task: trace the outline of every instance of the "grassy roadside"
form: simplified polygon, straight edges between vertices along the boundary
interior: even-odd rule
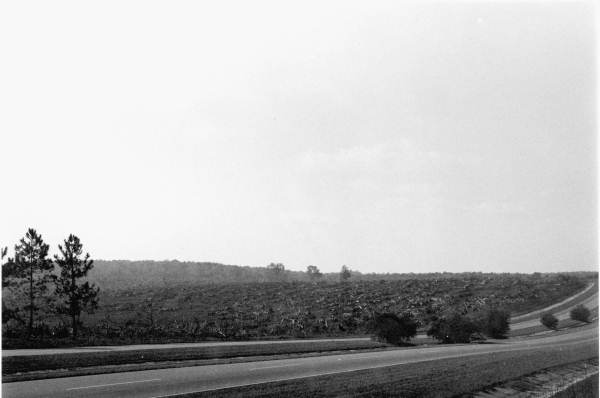
[[[587,291],[580,296],[569,300],[553,308],[547,312],[553,313],[557,313],[567,309],[577,304],[582,302],[591,297],[598,292],[598,281],[595,281],[592,286],[592,288]],[[544,312],[527,316],[526,315],[531,312],[535,312],[539,311],[535,309],[530,311],[521,311],[513,313],[512,316],[514,318],[519,318],[519,322],[535,319],[539,319]],[[579,292],[575,292],[573,295],[577,294]]]
[[[408,364],[307,378],[290,380],[182,395],[187,398],[198,397],[274,397],[284,396],[309,397],[349,396],[370,397],[390,396],[413,397],[451,397],[480,390],[490,385],[519,377],[545,368],[573,362],[597,356],[597,343],[589,343],[565,350],[561,347],[547,349],[543,352],[536,350],[513,352],[505,352]]]
[[[507,397],[518,396],[531,397],[535,396],[546,397],[553,396],[569,388],[594,375],[597,377],[598,373],[598,357],[562,365],[546,368],[528,375],[489,386],[484,389],[473,394],[469,393],[455,398],[479,398],[497,396],[503,396]],[[586,397],[589,395],[578,395]]]
[[[2,376],[2,382],[5,383],[67,377],[82,376],[100,374],[162,369],[184,367],[215,365],[262,361],[301,358],[320,356],[337,355],[347,353],[370,352],[391,349],[391,348],[381,347],[383,348],[371,348],[315,352],[272,355],[207,359],[179,361],[155,362],[150,362],[133,364],[113,365],[108,365],[66,369],[44,370],[13,374]]]
[[[599,398],[599,375],[595,374],[587,378],[552,396],[552,398],[579,398],[583,397],[590,398]]]
[[[557,327],[559,331],[572,329],[574,328],[587,327],[587,325],[593,325],[597,324],[598,318],[598,307],[591,310],[592,315],[591,317],[592,321],[588,324],[583,322],[575,321],[570,319],[566,319],[560,320]],[[544,326],[541,323],[538,325],[526,328],[514,330],[509,331],[509,337],[524,336],[542,332],[551,332],[551,330]]]
[[[186,347],[167,349],[155,349],[128,351],[87,352],[82,353],[3,357],[2,362],[3,382],[7,376],[27,372],[62,370],[73,370],[88,367],[145,364],[152,362],[166,362],[196,361],[242,357],[253,357],[326,352],[386,348],[387,344],[369,340],[349,341],[335,341],[317,342],[308,340],[305,342],[253,345]]]

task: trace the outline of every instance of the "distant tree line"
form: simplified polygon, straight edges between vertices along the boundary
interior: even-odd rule
[[[1,251],[2,266],[3,312],[3,332],[9,321],[25,329],[27,339],[44,333],[48,326],[44,321],[50,313],[62,314],[70,319],[72,337],[76,339],[81,323],[81,312],[92,312],[97,308],[99,288],[85,280],[88,273],[94,266],[89,253],[83,254],[83,246],[78,237],[71,234],[63,243],[58,245],[59,253],[52,258],[49,257],[49,246],[35,229],[30,228],[20,242],[14,246],[14,257],[8,257],[8,248],[4,247]]]
[[[291,270],[278,261],[262,267],[238,266],[207,262],[186,262],[174,260],[163,261],[143,260],[136,261],[124,260],[113,260],[107,261],[95,259],[95,266],[88,275],[88,280],[100,286],[106,286],[115,289],[125,289],[141,287],[150,288],[159,288],[181,284],[193,283],[199,285],[241,283],[310,282],[319,283],[336,283],[340,281],[370,281],[443,280],[459,278],[477,281],[483,278],[505,278],[511,281],[516,275],[525,282],[534,282],[557,278],[557,274],[517,274],[467,273],[430,273],[426,274],[412,273],[364,273],[346,266],[348,272],[324,272],[315,264],[308,266],[302,271]],[[567,279],[597,277],[597,273],[568,273],[563,276]]]

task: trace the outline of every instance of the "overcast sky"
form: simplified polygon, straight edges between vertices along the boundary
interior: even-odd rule
[[[77,234],[95,259],[175,259],[258,266],[278,261],[298,271],[313,263],[324,271],[338,271],[342,264],[364,272],[498,271],[509,272],[589,270],[597,267],[596,180],[596,74],[593,2],[447,2],[437,3],[361,2],[234,2],[42,2],[4,1],[0,15],[0,245],[12,247],[30,226],[38,230],[56,253],[56,245],[70,233]]]

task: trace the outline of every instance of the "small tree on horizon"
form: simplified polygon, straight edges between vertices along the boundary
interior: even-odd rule
[[[284,264],[280,263],[270,263],[267,267],[267,269],[271,272],[275,279],[279,281],[284,279],[285,273],[285,268]]]
[[[349,268],[345,265],[343,265],[340,272],[340,281],[344,282],[350,278],[351,276],[351,272]]]
[[[317,267],[313,265],[309,265],[308,267],[307,265],[307,270],[306,272],[308,275],[311,281],[315,281],[316,279],[320,279],[322,276],[322,274],[318,268],[319,267]]]
[[[29,228],[25,236],[15,248],[15,255],[12,272],[12,276],[18,280],[18,284],[24,286],[26,291],[28,304],[24,306],[24,310],[28,313],[29,317],[27,325],[28,336],[31,336],[33,331],[34,315],[40,308],[38,304],[40,299],[44,296],[49,284],[56,277],[52,273],[54,266],[53,262],[48,257],[49,244],[44,243],[42,236],[37,233],[35,229]]]
[[[93,263],[88,252],[83,257],[82,245],[78,237],[71,234],[64,242],[64,247],[59,244],[60,255],[55,255],[55,260],[60,270],[60,275],[56,281],[56,292],[62,301],[57,308],[60,313],[69,315],[72,323],[73,338],[77,337],[78,329],[81,323],[80,318],[81,312],[85,310],[90,313],[97,308],[99,288],[88,282],[80,283],[81,279],[86,277],[88,273],[93,267]]]

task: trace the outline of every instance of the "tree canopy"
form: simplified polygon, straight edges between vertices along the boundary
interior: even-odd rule
[[[69,315],[72,322],[73,337],[77,336],[78,328],[80,324],[80,316],[83,309],[91,313],[97,306],[97,297],[99,289],[87,281],[82,283],[81,281],[93,267],[93,263],[88,252],[83,257],[83,247],[79,238],[71,234],[64,242],[64,246],[59,245],[60,255],[55,255],[55,261],[60,271],[60,275],[56,280],[56,292],[61,300],[57,307],[58,312]]]

